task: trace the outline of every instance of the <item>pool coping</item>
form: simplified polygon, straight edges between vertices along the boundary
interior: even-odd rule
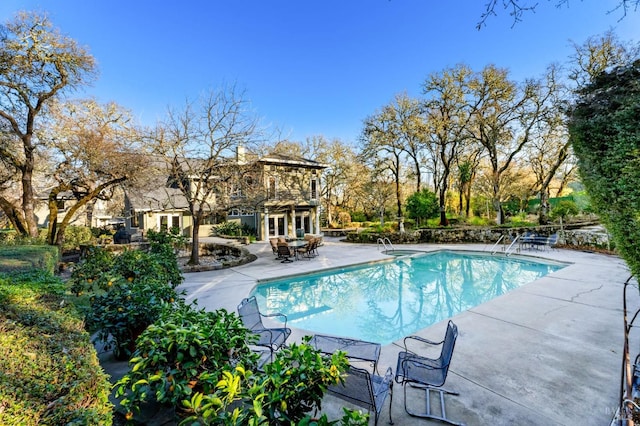
[[[319,269],[309,272],[304,272],[260,279],[256,279],[256,286],[284,279],[300,277],[317,273],[329,273],[333,271],[343,271],[350,268],[356,268],[383,263],[393,262],[400,258],[407,257],[411,258],[417,256],[436,254],[440,252],[447,252],[464,253],[491,256],[502,257],[496,254],[484,251],[474,250],[456,249],[456,250],[448,248],[429,251],[412,250],[411,254],[400,255],[386,254],[392,257],[348,265]],[[574,263],[571,262],[554,260],[538,256],[515,254],[508,257],[516,259],[532,259],[541,263],[566,267]]]
[[[460,396],[447,398],[447,415],[453,419],[475,425],[564,425],[575,424],[598,425],[609,423],[617,406],[622,344],[622,285],[630,273],[622,260],[615,256],[561,249],[528,256],[570,262],[569,266],[453,317],[460,331],[446,386],[460,392]],[[286,265],[275,262],[269,244],[251,244],[248,249],[258,255],[258,261],[225,270],[186,275],[185,288],[189,300],[198,299],[199,306],[209,309],[225,308],[231,312],[256,284],[258,279],[287,275],[293,270],[302,274],[313,269],[374,261],[390,257],[377,251],[375,245],[356,245],[327,238],[318,258]],[[398,385],[392,408],[396,425],[414,425],[417,421],[404,413],[402,392]],[[383,346],[379,364],[380,369],[394,368],[402,341]],[[487,251],[487,245],[443,245],[426,244],[405,246],[430,252],[440,249]],[[445,322],[440,322],[415,334],[434,340],[442,339]],[[322,411],[339,414],[344,403],[327,397]],[[640,306],[640,296],[632,292],[631,306]],[[291,339],[296,342],[302,337],[301,330],[294,330]],[[409,394],[410,403],[416,403],[420,397]]]

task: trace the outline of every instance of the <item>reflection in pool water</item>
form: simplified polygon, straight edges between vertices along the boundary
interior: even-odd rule
[[[566,266],[558,263],[543,263],[528,259],[470,253],[442,251],[433,253],[396,259],[392,261],[351,267],[266,282],[257,286],[252,293],[257,298],[261,311],[267,313],[280,312],[286,314],[290,325],[314,333],[336,335],[387,344],[487,301]]]

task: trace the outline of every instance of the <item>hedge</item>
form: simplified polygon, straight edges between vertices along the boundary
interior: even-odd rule
[[[7,245],[5,246],[0,246],[0,272],[23,271],[31,271],[35,269],[44,270],[51,274],[55,273],[59,257],[59,251],[56,246],[42,245]]]

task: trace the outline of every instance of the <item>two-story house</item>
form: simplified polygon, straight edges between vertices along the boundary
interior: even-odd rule
[[[211,235],[212,226],[225,220],[236,221],[255,229],[258,239],[265,240],[273,236],[288,236],[295,237],[297,233],[320,234],[320,182],[322,170],[327,166],[312,160],[276,154],[272,154],[259,158],[252,158],[240,147],[234,160],[229,160],[227,167],[221,168],[220,176],[216,178],[218,191],[208,202],[208,212],[198,232],[202,238]],[[182,192],[164,173],[159,173],[150,188],[142,191],[127,191],[125,198],[125,209],[127,213],[127,227],[130,233],[138,234],[150,229],[156,230],[178,228],[187,236],[191,235],[192,220],[187,201]]]
[[[271,154],[257,161],[264,190],[265,198],[254,213],[256,221],[260,227],[258,231],[261,239],[265,240],[269,237],[278,236],[296,236],[296,233],[320,234],[320,183],[322,171],[327,166],[308,159],[298,158],[277,154]]]

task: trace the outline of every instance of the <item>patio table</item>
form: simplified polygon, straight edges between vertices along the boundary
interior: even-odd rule
[[[373,368],[373,372],[377,373],[377,365],[381,349],[381,345],[377,343],[341,337],[315,334],[308,343],[323,353],[328,354],[332,354],[339,350],[345,352],[347,357],[354,360],[370,362]]]
[[[287,243],[289,247],[293,249],[296,260],[298,260],[298,249],[307,245],[309,243],[305,240],[294,240],[296,241],[291,241]]]

